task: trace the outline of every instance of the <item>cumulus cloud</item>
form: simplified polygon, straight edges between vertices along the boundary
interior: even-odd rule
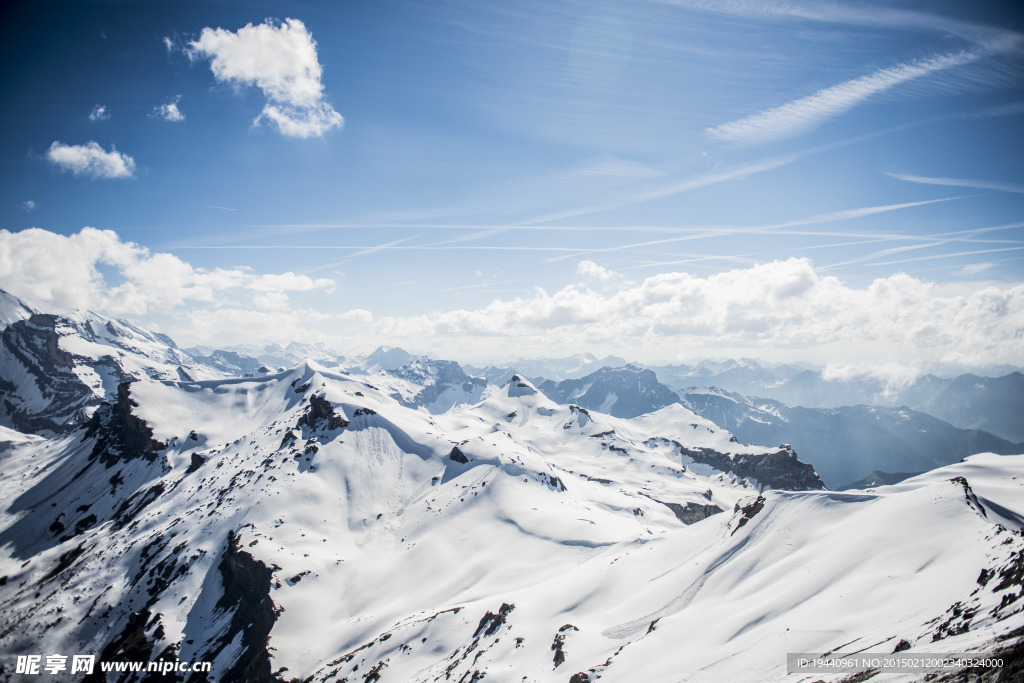
[[[182,96],[178,95],[170,102],[155,107],[152,116],[157,117],[170,122],[177,122],[185,120],[185,117],[177,106]]]
[[[215,309],[195,309],[186,314],[186,325],[179,332],[193,343],[220,345],[227,345],[256,342],[285,344],[298,340],[330,342],[329,337],[317,331],[315,326],[328,320],[330,316],[312,309],[249,310],[244,308],[223,307]]]
[[[950,294],[925,281],[901,273],[873,281],[865,287],[853,287],[833,276],[821,275],[807,259],[788,259],[701,277],[685,273],[667,273],[653,276],[638,284],[624,283],[611,292],[600,292],[575,284],[551,294],[542,289],[511,300],[495,300],[484,308],[452,310],[404,318],[378,318],[377,332],[400,343],[403,338],[439,340],[456,337],[463,346],[475,337],[478,345],[493,344],[494,338],[515,338],[520,346],[600,348],[637,355],[671,357],[679,348],[706,354],[759,353],[786,350],[816,349],[816,353],[848,358],[904,360],[923,357],[956,363],[1024,363],[1020,339],[1024,334],[1024,285],[1001,287],[991,286]]]
[[[34,228],[15,233],[0,229],[0,288],[10,291],[41,310],[95,309],[114,315],[139,315],[170,312],[189,303],[221,304],[228,296],[247,296],[258,308],[275,309],[287,302],[287,293],[332,289],[333,280],[289,273],[259,274],[247,268],[199,269],[169,253],[154,253],[135,243],[122,241],[114,231],[84,228],[78,233],[66,236]]]
[[[46,155],[47,159],[63,170],[70,171],[75,175],[85,175],[97,178],[132,178],[135,170],[135,160],[126,154],[119,153],[113,146],[109,152],[103,149],[98,143],[91,141],[83,145],[68,145],[54,140]]]
[[[301,138],[320,137],[330,130],[343,126],[344,119],[324,98],[321,66],[318,60],[315,41],[299,19],[288,19],[279,24],[269,20],[259,25],[248,24],[236,32],[223,29],[204,28],[198,39],[190,42],[185,50],[191,59],[210,59],[212,72],[218,81],[239,86],[257,86],[268,100],[260,114],[254,121],[254,125],[266,120],[276,126],[283,135]]]
[[[339,315],[342,320],[346,320],[356,322],[361,322],[368,323],[373,321],[374,317],[372,313],[365,309],[352,309]]]
[[[104,121],[110,119],[110,114],[109,110],[106,106],[97,104],[94,107],[88,117],[90,121]]]
[[[592,261],[588,260],[584,260],[577,264],[576,273],[582,276],[603,281],[610,281],[620,278],[621,274],[603,267]]]

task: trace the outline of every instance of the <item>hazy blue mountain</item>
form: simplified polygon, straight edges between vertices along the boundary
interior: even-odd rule
[[[618,368],[605,367],[580,379],[568,379],[557,382],[549,380],[540,383],[536,386],[551,399],[564,404],[571,403],[619,417],[633,417],[651,412],[679,401],[678,395],[665,385],[661,384],[653,371],[630,365]]]
[[[982,430],[961,429],[935,417],[912,409],[861,405],[826,408],[791,407],[771,399],[747,397],[734,392],[695,389],[684,393],[685,404],[697,413],[731,432],[744,443],[790,443],[805,462],[813,464],[824,482],[831,487],[839,487],[860,480],[873,471],[896,472],[921,472],[950,464],[975,453],[992,452],[1003,454],[1024,454],[1024,444],[1014,443]]]

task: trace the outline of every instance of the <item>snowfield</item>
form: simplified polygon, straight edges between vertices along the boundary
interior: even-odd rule
[[[705,681],[842,680],[842,675],[786,673],[788,652],[891,652],[904,640],[912,652],[991,652],[1021,642],[1024,562],[1024,457],[982,454],[894,485],[856,492],[822,491],[816,476],[785,449],[748,446],[678,404],[628,420],[551,401],[519,375],[473,404],[436,414],[405,405],[370,376],[340,374],[308,360],[284,372],[255,378],[178,381],[145,379],[120,386],[116,402],[101,406],[84,429],[47,439],[0,431],[0,649],[4,680],[14,680],[14,654],[94,653],[102,659],[213,661],[211,680],[414,681]],[[884,680],[922,680],[922,674],[886,675]]]

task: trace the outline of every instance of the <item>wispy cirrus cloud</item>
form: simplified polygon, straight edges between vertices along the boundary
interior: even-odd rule
[[[890,172],[882,172],[886,175],[899,180],[920,184],[958,187],[1024,194],[1024,185],[996,181],[969,179],[964,179],[920,176]]]
[[[62,170],[70,171],[75,175],[84,175],[96,178],[130,178],[134,176],[135,162],[131,156],[118,152],[113,146],[109,152],[94,141],[81,145],[69,145],[54,140],[46,154],[46,158]]]
[[[190,59],[210,59],[212,71],[216,80],[238,86],[257,86],[268,100],[261,113],[252,123],[258,124],[265,120],[275,125],[283,135],[300,138],[321,137],[332,129],[341,127],[345,120],[324,98],[321,65],[317,57],[316,43],[301,20],[287,19],[279,24],[269,20],[259,25],[248,24],[235,32],[219,28],[203,28],[199,38],[189,43],[185,50]]]
[[[1012,31],[926,12],[880,4],[830,2],[821,0],[802,1],[758,0],[660,0],[665,3],[698,10],[744,17],[765,18],[777,17],[826,23],[905,29],[952,35],[977,44],[1008,40],[1015,40],[1020,37]]]
[[[825,122],[850,110],[873,96],[913,80],[976,61],[984,55],[981,50],[965,50],[897,65],[823,89],[813,94],[735,121],[708,128],[704,131],[709,137],[720,141],[747,144],[756,144],[791,138],[818,127]]]

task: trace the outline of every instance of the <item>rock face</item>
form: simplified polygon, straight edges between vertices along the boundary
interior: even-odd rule
[[[682,523],[689,525],[701,521],[713,515],[723,512],[722,508],[715,505],[707,505],[693,502],[689,502],[684,505],[677,503],[658,501],[670,509]]]
[[[94,413],[86,429],[84,439],[95,435],[97,439],[91,457],[96,458],[109,467],[118,462],[142,458],[150,462],[155,461],[159,451],[167,448],[167,444],[154,440],[152,429],[143,420],[132,414],[132,408],[138,405],[130,398],[130,382],[124,382],[118,385],[116,404],[103,406]]]
[[[89,411],[101,403],[103,396],[97,396],[74,372],[76,363],[73,355],[60,349],[57,316],[34,314],[27,320],[18,321],[5,328],[0,336],[0,366],[4,371],[0,384],[3,394],[1,418],[15,428],[26,433],[61,433],[73,430],[87,419]],[[118,370],[111,361],[99,365],[115,376],[119,376]]]
[[[309,397],[309,408],[299,419],[296,426],[306,425],[312,429],[318,426],[324,426],[330,430],[341,429],[349,425],[349,421],[344,416],[336,414],[331,403],[323,396],[314,394]]]
[[[787,444],[780,446],[778,450],[766,454],[753,456],[745,454],[726,454],[704,447],[690,448],[676,444],[682,454],[692,458],[694,462],[707,465],[724,472],[731,472],[739,477],[756,479],[760,483],[771,488],[786,490],[818,490],[826,488],[815,472],[814,467],[797,459],[795,451]]]
[[[226,548],[218,567],[225,591],[217,604],[218,609],[232,613],[229,627],[209,655],[211,659],[238,640],[242,649],[225,675],[223,680],[251,681],[270,681],[275,679],[271,674],[270,655],[267,648],[270,634],[279,613],[270,596],[273,569],[265,565],[240,548],[237,535],[229,531]]]

